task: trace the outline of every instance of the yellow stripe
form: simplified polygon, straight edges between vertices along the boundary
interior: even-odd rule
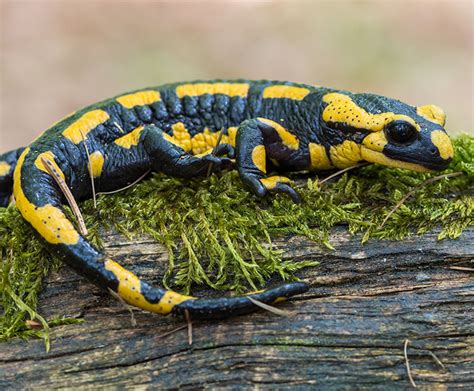
[[[168,290],[158,303],[155,304],[148,302],[141,292],[141,283],[138,277],[114,261],[110,259],[104,262],[105,269],[112,272],[119,282],[118,291],[119,296],[124,299],[127,303],[147,311],[153,312],[165,315],[171,312],[175,305],[179,304],[185,301],[195,299],[192,297],[179,294]]]
[[[145,126],[139,126],[129,133],[119,138],[114,141],[115,143],[116,144],[124,148],[129,149],[133,146],[134,146],[138,145],[140,138],[141,132],[143,131],[144,127]]]
[[[72,224],[60,209],[49,204],[41,207],[37,207],[28,200],[24,194],[21,183],[21,170],[26,156],[30,150],[28,147],[21,155],[16,166],[14,174],[14,196],[16,201],[16,205],[22,215],[45,240],[53,244],[60,244],[73,245],[77,243],[79,239],[79,234],[74,228]]]
[[[230,96],[238,96],[245,97],[248,95],[249,85],[245,83],[198,83],[196,84],[187,84],[181,85],[176,87],[176,93],[179,98],[183,98],[185,96],[198,96],[206,94],[224,94]]]
[[[86,138],[88,133],[94,129],[99,125],[105,123],[109,119],[109,115],[106,111],[97,109],[86,113],[82,116],[76,121],[70,125],[62,132],[63,136],[70,140],[75,144],[79,144],[81,142]]]
[[[262,118],[258,118],[259,121],[268,125],[274,128],[275,130],[279,135],[284,145],[288,146],[291,149],[297,150],[299,147],[299,141],[296,136],[291,133],[286,129],[278,123],[268,119]]]
[[[286,98],[296,100],[303,100],[310,92],[310,90],[306,88],[292,86],[282,85],[276,85],[270,86],[265,88],[263,92],[263,98]]]
[[[160,92],[153,90],[147,90],[121,96],[116,99],[120,104],[126,108],[130,109],[136,106],[149,105],[161,100]]]

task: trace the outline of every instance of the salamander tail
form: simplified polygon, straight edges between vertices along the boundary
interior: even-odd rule
[[[309,288],[306,284],[298,282],[288,283],[278,287],[242,296],[211,299],[200,299],[150,285],[97,249],[79,233],[67,216],[63,207],[62,193],[48,173],[43,170],[38,156],[27,148],[20,157],[14,175],[14,193],[17,207],[22,215],[48,244],[53,252],[78,272],[100,287],[114,291],[125,301],[131,305],[150,312],[181,317],[187,313],[194,319],[211,319],[252,312],[258,308],[250,298],[268,304],[275,303],[293,295],[305,292]],[[57,165],[58,175],[64,175]]]
[[[25,148],[20,148],[0,155],[0,207],[4,207],[8,206],[9,201],[12,194],[13,188],[13,174],[19,157]]]

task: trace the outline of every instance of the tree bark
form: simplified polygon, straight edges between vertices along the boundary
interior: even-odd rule
[[[193,343],[189,345],[186,327],[164,337],[165,333],[185,324],[176,320],[134,310],[135,326],[128,310],[116,299],[92,285],[66,267],[49,277],[40,299],[40,312],[47,317],[56,316],[84,317],[85,323],[58,327],[51,330],[51,351],[47,353],[41,340],[13,340],[0,346],[0,388],[88,388],[92,386],[202,389],[207,388],[287,388],[296,389],[319,388],[353,389],[358,388],[401,389],[410,387],[403,345],[408,338],[407,356],[414,383],[425,388],[474,388],[474,281],[470,261],[474,256],[474,228],[467,229],[458,240],[436,241],[437,232],[398,241],[371,240],[362,247],[359,237],[351,237],[343,227],[337,227],[331,236],[335,251],[326,250],[306,239],[295,236],[279,238],[275,243],[284,253],[284,258],[320,260],[320,266],[300,272],[299,276],[313,285],[309,293],[277,306],[297,313],[291,317],[281,317],[262,310],[249,315],[218,321],[193,323]],[[127,254],[126,263],[144,279],[158,283],[166,269],[167,255],[164,247],[146,238],[134,242],[110,232],[106,237],[107,252],[119,260]],[[206,295],[206,290],[198,290],[197,294]]]

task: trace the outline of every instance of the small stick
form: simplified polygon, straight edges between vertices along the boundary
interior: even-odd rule
[[[445,366],[441,361],[434,353],[429,350],[426,351],[432,356],[432,357],[435,361],[442,369],[446,370],[446,367]]]
[[[449,268],[453,270],[465,271],[474,272],[474,268],[458,266],[453,266]]]
[[[119,122],[114,122],[113,124],[118,128],[121,133],[125,133],[123,129],[118,123]]]
[[[397,209],[401,207],[406,200],[417,191],[423,187],[427,185],[435,182],[442,179],[455,177],[463,174],[461,173],[463,172],[457,172],[453,173],[447,174],[437,176],[429,179],[418,185],[404,196],[387,215],[379,227],[380,230]]]
[[[179,331],[184,329],[188,327],[188,325],[186,324],[178,327],[156,337],[157,338],[163,338],[168,336]]]
[[[81,130],[81,135],[83,140],[83,144],[85,148],[86,153],[88,160],[89,174],[91,179],[92,191],[94,209],[97,209],[96,195],[95,188],[95,184],[93,174],[92,163],[91,163],[89,151],[85,141],[86,141],[86,139]]]
[[[282,310],[257,300],[249,296],[247,298],[254,304],[257,306],[274,314],[285,317],[292,317],[296,315],[296,313],[295,312]]]
[[[370,164],[368,163],[360,163],[360,164],[346,168],[336,172],[325,178],[321,181],[320,180],[319,185],[321,185],[326,182],[333,178],[338,176],[350,170]]]
[[[188,310],[185,310],[185,316],[187,324],[188,330],[188,341],[189,345],[192,345],[193,343],[193,332],[192,323]]]
[[[98,192],[97,195],[104,195],[117,193],[125,190],[133,186],[139,182],[148,175],[151,171],[152,170],[148,170],[141,176],[136,180],[130,184],[126,186],[119,189],[107,192]]]
[[[84,236],[88,234],[88,231],[85,225],[85,223],[79,208],[71,192],[66,183],[53,164],[47,157],[41,157],[42,161],[46,169],[56,182],[65,196],[68,203],[77,219],[79,228],[79,232]]]
[[[407,351],[408,345],[410,341],[407,339],[405,340],[404,349],[404,354],[406,366],[407,371],[408,375],[411,385],[415,388],[417,388],[416,383],[415,383],[411,374],[410,365],[409,363]]]

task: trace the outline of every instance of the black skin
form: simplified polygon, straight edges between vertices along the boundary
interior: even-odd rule
[[[328,152],[330,147],[348,139],[360,143],[369,131],[348,128],[341,130],[322,121],[321,114],[326,104],[321,100],[325,94],[339,91],[285,82],[260,81],[256,82],[239,80],[228,83],[248,83],[250,87],[247,96],[229,96],[225,94],[207,94],[178,98],[175,88],[183,83],[145,89],[159,91],[161,100],[151,104],[125,108],[113,98],[88,107],[57,123],[31,144],[20,170],[21,188],[29,202],[35,206],[51,205],[61,209],[65,200],[53,177],[34,166],[38,155],[48,151],[53,153],[55,162],[63,173],[67,184],[76,199],[90,198],[92,194],[91,182],[86,151],[103,153],[105,161],[101,174],[95,180],[96,191],[113,191],[134,182],[149,170],[162,172],[174,177],[193,178],[236,167],[244,184],[258,197],[277,192],[288,194],[295,202],[301,201],[298,194],[287,182],[278,182],[269,189],[260,180],[267,175],[257,167],[251,155],[255,147],[264,146],[266,154],[266,165],[279,173],[311,169],[309,143],[321,144]],[[51,251],[80,273],[101,287],[118,291],[119,281],[116,275],[104,267],[106,256],[81,237],[76,244],[49,244]],[[167,135],[173,135],[172,124],[183,123],[192,137],[208,128],[212,133],[221,130],[226,134],[229,127],[238,127],[236,145],[220,144],[213,153],[200,157],[187,152],[167,139]],[[232,298],[187,300],[174,306],[170,314],[182,316],[186,309],[193,318],[217,318],[254,311],[256,307],[246,296]],[[63,131],[85,114],[98,109],[107,112],[109,119],[88,133],[85,141],[75,143],[62,135]],[[416,113],[413,107],[383,97],[351,94],[359,106],[374,114],[386,108],[414,117]],[[296,281],[249,296],[266,303],[307,291],[308,285]],[[6,206],[12,190],[14,167],[23,148],[0,156],[0,161],[7,161],[11,166],[10,171],[0,179],[0,206]],[[307,89],[311,92],[303,99],[275,98],[262,98],[263,89],[273,85],[284,85]],[[273,126],[264,123],[257,118],[264,118],[280,124],[297,138],[299,146],[296,150],[288,147]],[[141,293],[149,303],[158,303],[167,291],[141,282]],[[139,127],[143,126],[138,143],[126,149],[113,142]],[[431,156],[430,165],[441,164],[437,156]],[[412,149],[407,160],[418,152]],[[392,152],[388,144],[387,155]],[[427,122],[421,116],[418,121]]]

